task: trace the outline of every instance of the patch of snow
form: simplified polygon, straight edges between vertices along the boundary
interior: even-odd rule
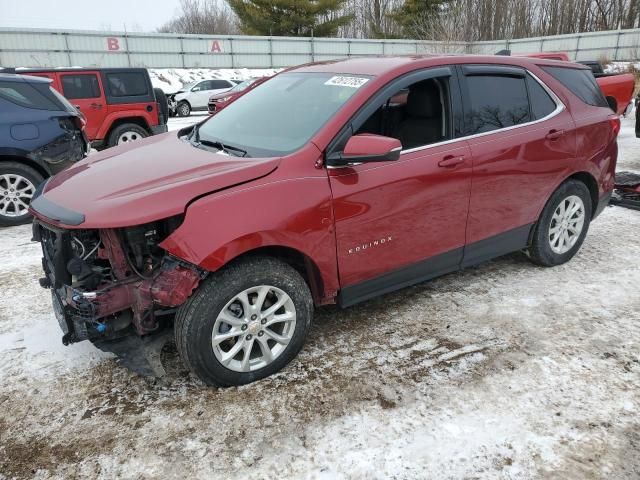
[[[235,69],[223,69],[193,68],[187,69],[172,68],[168,69],[148,69],[154,88],[160,88],[167,94],[175,93],[182,88],[182,86],[195,81],[211,79],[238,80],[242,81],[252,78],[267,76],[271,76],[280,71],[282,69],[249,69],[245,68]]]

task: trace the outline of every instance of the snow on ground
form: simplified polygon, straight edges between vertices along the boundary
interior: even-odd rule
[[[210,69],[206,68],[186,69],[173,68],[171,69],[149,69],[149,72],[153,86],[157,88],[161,88],[167,94],[174,93],[180,89],[183,85],[196,81],[210,79],[241,80],[273,75],[281,69]]]
[[[640,212],[610,207],[595,221],[580,253],[568,264],[552,269],[535,267],[521,254],[515,254],[343,310],[331,307],[319,309],[306,346],[297,359],[280,374],[248,386],[225,389],[206,388],[188,375],[171,347],[163,355],[169,374],[162,382],[141,379],[86,343],[62,348],[48,293],[37,285],[40,259],[37,245],[31,244],[29,226],[0,230],[0,476],[23,478],[217,478],[494,479],[552,479],[640,478]],[[640,169],[640,142],[633,137],[633,119],[624,119],[621,141],[620,169]]]

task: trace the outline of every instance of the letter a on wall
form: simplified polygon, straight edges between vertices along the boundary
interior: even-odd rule
[[[107,37],[107,50],[110,51],[119,51],[120,47],[119,38],[111,37]]]
[[[222,46],[221,42],[217,40],[213,40],[211,46],[210,52],[213,53],[221,53],[222,51]]]

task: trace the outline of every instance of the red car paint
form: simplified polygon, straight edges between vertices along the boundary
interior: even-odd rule
[[[617,105],[617,114],[622,115],[625,111],[627,107],[632,100],[633,94],[635,87],[635,78],[633,74],[629,73],[617,74],[597,77],[596,80],[605,96],[615,98]]]
[[[67,229],[119,229],[184,213],[184,221],[158,245],[174,258],[207,271],[215,271],[240,256],[252,251],[291,252],[304,258],[315,304],[335,303],[339,293],[367,282],[374,282],[402,268],[452,252],[454,264],[463,266],[487,257],[482,250],[501,234],[523,230],[525,239],[552,192],[569,177],[580,178],[593,188],[594,209],[605,204],[612,189],[617,153],[612,112],[606,108],[587,105],[540,67],[568,65],[543,59],[488,56],[405,57],[363,58],[312,64],[288,71],[372,76],[302,148],[280,158],[248,158],[230,157],[197,150],[171,132],[89,158],[50,181],[44,188],[41,202],[34,201],[31,212],[42,222]],[[552,118],[485,134],[458,138],[402,153],[398,161],[356,164],[342,169],[327,169],[325,154],[334,138],[373,95],[399,77],[426,69],[469,64],[522,67],[540,78],[565,106]],[[82,223],[71,225],[50,218],[37,208],[45,202],[85,215]],[[181,280],[183,294],[192,287],[189,277]],[[165,295],[164,304],[176,304]]]
[[[233,102],[269,79],[271,77],[262,77],[258,78],[243,90],[235,91],[233,88],[229,91],[212,95],[209,99],[208,104],[208,113],[212,115],[225,108]]]
[[[85,130],[88,138],[94,146],[101,147],[107,142],[110,132],[121,123],[131,123],[138,124],[150,134],[167,132],[166,126],[153,93],[147,71],[143,69],[88,69],[72,68],[51,70],[43,69],[31,69],[23,70],[29,75],[45,77],[52,80],[51,86],[64,95],[63,81],[66,76],[85,76],[95,80],[97,87],[95,95],[90,98],[73,98],[69,100],[84,116],[87,122]],[[140,72],[148,81],[149,92],[144,101],[140,102],[131,100],[133,96],[125,101],[119,100],[112,102],[107,98],[105,86],[105,77],[100,73],[105,72],[129,72]]]

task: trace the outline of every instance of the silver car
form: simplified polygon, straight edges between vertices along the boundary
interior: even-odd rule
[[[208,102],[211,95],[224,92],[235,86],[234,81],[215,79],[213,80],[203,80],[197,81],[184,85],[182,89],[168,97],[169,106],[171,113],[184,117],[189,116],[192,111],[206,111]]]

